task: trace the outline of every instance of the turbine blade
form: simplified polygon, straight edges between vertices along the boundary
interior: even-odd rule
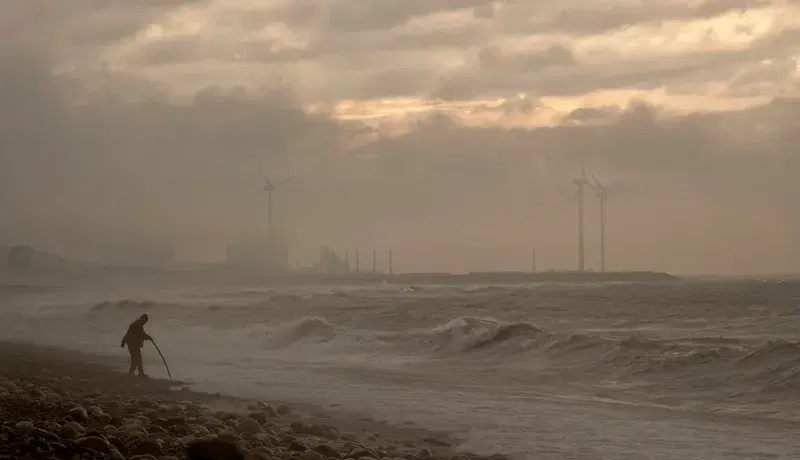
[[[591,176],[594,183],[594,188],[600,192],[600,193],[605,194],[605,189],[594,174],[591,175]]]

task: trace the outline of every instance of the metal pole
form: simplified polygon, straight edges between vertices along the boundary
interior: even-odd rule
[[[605,194],[603,194],[600,201],[601,219],[600,223],[601,241],[601,271],[604,272],[606,271],[606,218],[607,198]]]
[[[584,211],[583,188],[583,183],[579,183],[578,188],[578,233],[579,271],[583,272],[585,267],[584,252]]]

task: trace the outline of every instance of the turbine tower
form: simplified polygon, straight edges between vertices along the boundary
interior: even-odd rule
[[[578,210],[578,270],[582,273],[585,269],[584,244],[584,198],[583,193],[584,187],[591,184],[586,176],[585,168],[581,168],[581,176],[578,178],[573,180],[573,184],[577,186]]]
[[[279,248],[279,240],[285,239],[286,236],[285,231],[280,230],[275,226],[273,194],[277,189],[277,185],[281,185],[286,181],[285,179],[277,183],[270,180],[262,171],[264,183],[263,189],[267,194],[267,254],[268,262],[271,268],[276,268],[285,269],[287,265],[288,257],[286,241],[280,241],[281,244]]]
[[[267,204],[267,245],[268,251],[272,251],[274,247],[274,239],[275,233],[274,229],[273,192],[278,188],[269,179],[265,174],[264,176],[264,191],[266,191],[268,199]]]
[[[601,271],[606,272],[606,233],[607,203],[607,193],[605,188],[599,181],[593,173],[592,175],[593,185],[591,185],[600,201],[600,253]]]

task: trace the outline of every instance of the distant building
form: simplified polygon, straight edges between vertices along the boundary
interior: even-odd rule
[[[271,248],[264,244],[250,243],[234,243],[226,245],[226,263],[231,266],[254,269],[278,272],[285,272],[289,270],[289,258],[288,245],[283,244],[274,246]]]
[[[350,271],[350,265],[348,261],[340,257],[335,251],[328,247],[323,247],[320,253],[319,260],[313,264],[313,271],[317,272],[332,273],[345,273]]]
[[[160,267],[172,265],[175,261],[175,246],[169,243],[152,244],[142,243],[124,243],[111,246],[106,248],[102,258],[105,263],[114,265],[131,266]]]

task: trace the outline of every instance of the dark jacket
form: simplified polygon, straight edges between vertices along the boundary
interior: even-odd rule
[[[140,318],[131,323],[121,342],[121,347],[126,345],[130,348],[142,349],[145,340],[153,340],[143,329],[146,319]]]

